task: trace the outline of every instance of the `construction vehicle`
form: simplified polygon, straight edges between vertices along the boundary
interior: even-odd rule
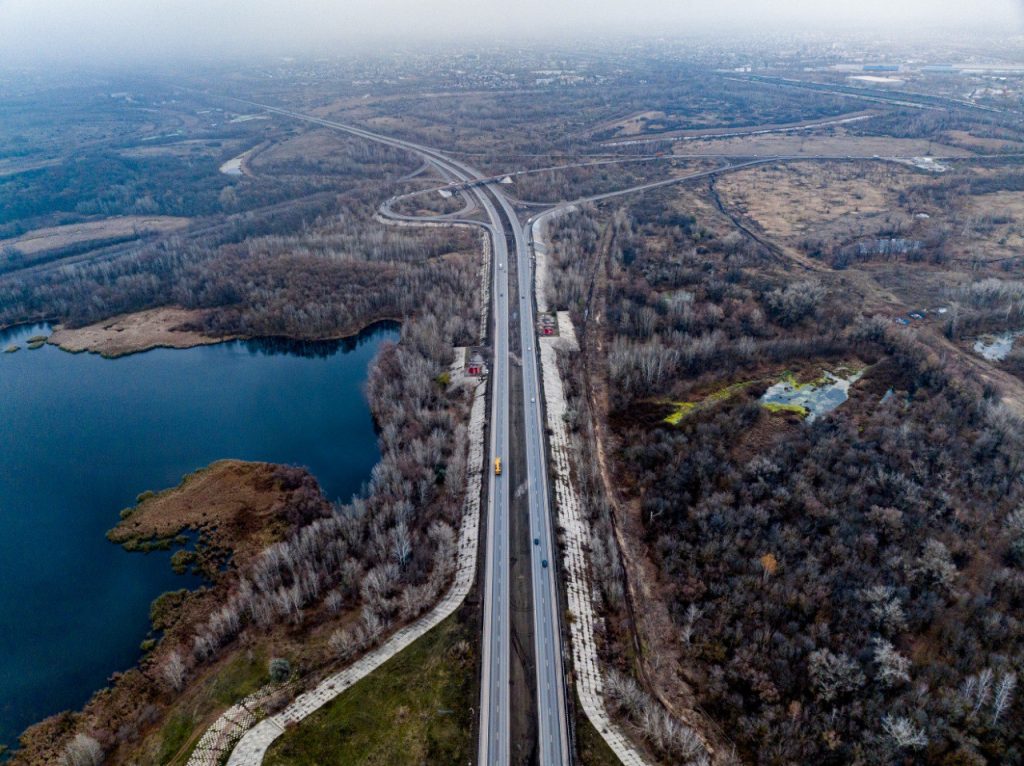
[[[494,466],[495,474],[500,476],[502,472],[501,459],[500,457],[496,457],[494,461]]]

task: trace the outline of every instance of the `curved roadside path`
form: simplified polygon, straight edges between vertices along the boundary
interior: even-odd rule
[[[351,665],[325,679],[313,689],[299,696],[281,712],[262,720],[240,737],[227,762],[227,766],[257,766],[262,763],[270,746],[289,726],[300,722],[385,663],[454,613],[462,603],[475,582],[484,448],[483,444],[486,383],[480,382],[475,392],[469,425],[470,443],[467,463],[470,467],[466,499],[458,541],[458,564],[454,583],[442,600],[424,617],[394,633],[384,644],[363,656]]]

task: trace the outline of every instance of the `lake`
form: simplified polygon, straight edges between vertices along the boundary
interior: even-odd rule
[[[139,643],[147,636],[149,603],[163,591],[199,584],[193,578],[172,574],[168,552],[127,553],[104,538],[140,492],[175,486],[185,474],[224,457],[308,466],[330,498],[346,499],[358,491],[379,458],[374,428],[363,389],[369,364],[382,343],[399,338],[396,326],[380,326],[350,341],[298,345],[272,341],[238,341],[184,350],[158,349],[109,361],[93,354],[70,354],[51,346],[28,351],[24,340],[49,329],[41,325],[0,332],[0,350],[15,342],[22,350],[0,354],[0,627],[0,744],[12,745],[25,727],[60,710],[79,707],[116,672],[132,667],[140,656]]]

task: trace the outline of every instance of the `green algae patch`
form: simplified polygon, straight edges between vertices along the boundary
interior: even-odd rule
[[[677,425],[689,414],[697,407],[697,403],[681,401],[682,402],[671,402],[671,405],[675,408],[673,412],[663,419],[664,422],[673,425]]]
[[[767,402],[762,404],[764,409],[774,414],[781,413],[791,413],[799,415],[801,417],[805,417],[809,414],[809,410],[801,405],[788,403]]]
[[[743,391],[755,381],[740,381],[711,392],[698,401],[664,401],[663,403],[673,408],[669,415],[663,418],[663,422],[673,426],[678,425],[688,416],[697,410],[729,399]]]

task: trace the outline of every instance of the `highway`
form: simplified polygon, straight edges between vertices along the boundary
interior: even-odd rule
[[[541,766],[570,764],[565,681],[559,612],[557,572],[558,560],[549,497],[544,421],[533,295],[533,261],[526,232],[507,199],[497,190],[496,196],[512,226],[518,265],[518,291],[520,298],[520,321],[522,360],[524,431],[526,442],[528,497],[531,537],[539,542],[531,546],[531,570],[533,605],[535,659],[537,683],[538,756]]]
[[[549,497],[547,464],[544,445],[545,433],[533,293],[533,262],[527,228],[520,224],[515,210],[501,191],[496,178],[480,179],[480,185],[490,190],[505,216],[515,247],[518,283],[524,427],[526,446],[526,475],[530,538],[538,542],[531,546],[530,567],[533,607],[534,643],[537,687],[538,759],[541,766],[554,766],[570,763],[565,680],[559,616],[558,583],[556,577],[558,562]],[[487,574],[494,577],[497,587],[486,586],[491,595],[485,603],[485,624],[492,624],[487,609],[509,601],[507,567],[503,573],[496,567],[487,567]],[[484,640],[484,667],[501,659],[507,679],[508,657],[501,654],[511,647],[496,627]],[[507,289],[497,293],[496,310],[508,314],[507,268],[508,264],[505,236],[496,245],[496,263],[505,265],[500,276]],[[488,529],[488,551],[492,551],[495,561],[500,557],[507,561],[508,523],[504,519],[500,527],[505,535],[505,541],[492,537],[492,525]],[[508,753],[503,751],[498,759],[485,757],[484,731],[490,730],[488,705],[481,709],[481,763],[508,763]],[[492,492],[507,492],[506,485],[491,474]],[[456,213],[431,218],[451,222]],[[503,511],[509,507],[506,495],[500,505]],[[507,441],[505,449],[493,453],[508,456]],[[395,216],[405,220],[418,220],[408,216]],[[492,671],[493,678],[498,678],[496,666]],[[382,208],[390,212],[390,201]],[[489,698],[485,689],[482,698]]]
[[[492,244],[493,355],[489,377],[491,389],[491,465],[497,457],[509,456],[510,395],[509,390],[509,256],[506,232],[512,236],[518,265],[518,286],[523,365],[524,410],[531,531],[542,543],[533,547],[532,566],[537,661],[540,765],[553,766],[569,763],[565,693],[555,571],[557,564],[548,498],[540,387],[535,346],[536,335],[532,297],[532,271],[526,237],[514,211],[496,183],[470,184],[466,190],[486,213],[489,224],[464,220],[490,229]],[[500,475],[489,469],[489,509],[486,536],[483,637],[478,764],[505,766],[511,762],[510,723],[510,658],[511,654],[509,516],[510,492],[507,470]],[[384,136],[341,123],[251,102],[244,102],[281,115],[338,130],[419,154],[446,178],[456,182],[483,181],[484,174],[429,147]],[[439,220],[452,223],[459,219],[441,216]]]

